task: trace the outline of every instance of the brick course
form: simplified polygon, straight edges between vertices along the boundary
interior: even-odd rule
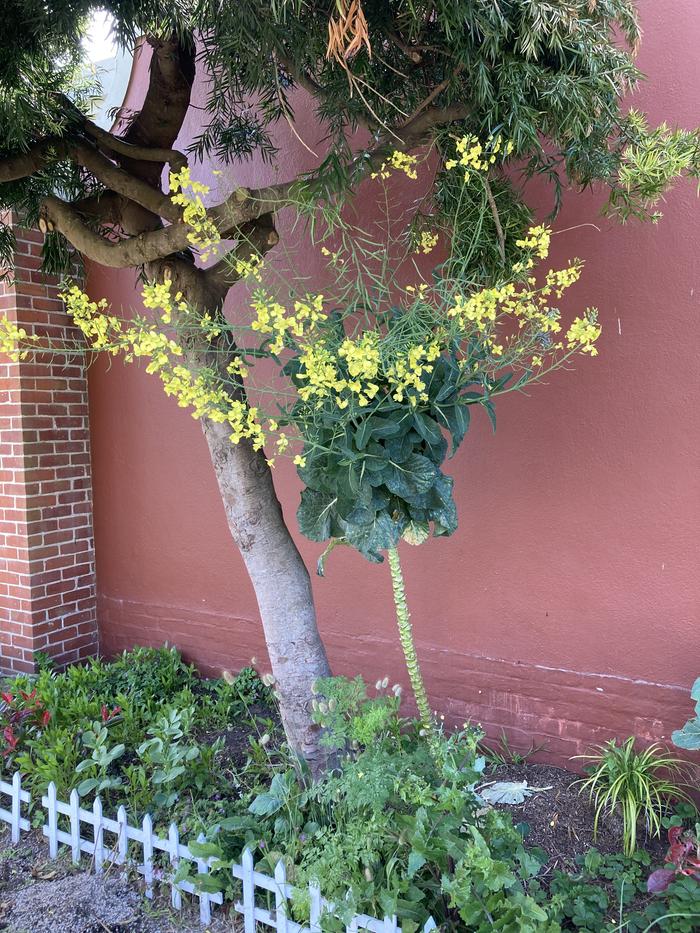
[[[60,666],[94,655],[98,646],[87,383],[85,366],[81,356],[48,353],[17,362],[0,357],[0,672],[9,673],[33,671],[36,651],[45,652]],[[39,272],[42,236],[37,232],[16,227],[15,277],[0,284],[0,312],[31,333],[38,333],[59,343],[80,338],[70,325],[58,297],[58,279]]]

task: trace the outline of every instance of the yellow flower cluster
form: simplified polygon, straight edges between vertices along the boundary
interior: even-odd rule
[[[143,303],[146,308],[159,310],[161,319],[165,323],[169,325],[172,321],[172,312],[176,309],[182,313],[187,313],[189,308],[181,292],[177,292],[175,296],[171,296],[171,282],[153,282],[144,284],[142,291],[142,297]]]
[[[543,225],[533,227],[529,228],[525,237],[516,241],[516,246],[532,251],[539,258],[544,260],[548,255],[551,238],[551,231]],[[529,269],[535,264],[531,258],[528,263]]]
[[[449,316],[458,318],[463,322],[472,322],[479,329],[484,328],[487,324],[495,322],[499,313],[513,311],[517,302],[514,298],[516,291],[514,283],[508,283],[501,287],[486,288],[473,294],[466,299],[461,295],[456,296],[455,303],[447,312]]]
[[[467,297],[458,294],[447,311],[448,316],[455,319],[462,327],[464,334],[476,332],[484,347],[494,359],[503,357],[507,346],[509,363],[513,363],[532,353],[535,348],[546,346],[556,351],[563,349],[563,343],[552,344],[551,336],[561,331],[560,311],[548,305],[548,298],[553,295],[558,298],[580,278],[582,263],[575,259],[567,268],[548,271],[543,285],[538,287],[536,277],[530,276],[522,287],[510,282],[503,285],[481,289]],[[596,322],[586,318],[584,322],[575,323],[569,337],[568,347],[595,355],[593,344],[600,331]],[[541,259],[547,256],[550,243],[550,231],[542,225],[530,228],[517,245]],[[507,337],[504,344],[496,338],[496,329],[508,317],[518,321],[518,327],[522,334],[520,338]],[[542,357],[537,353],[532,358],[531,367],[542,366]],[[515,270],[525,268],[524,262],[516,265]],[[535,265],[532,256],[527,261],[528,266]]]
[[[315,328],[318,323],[326,319],[327,315],[323,311],[323,295],[307,296],[305,300],[297,300],[294,304],[294,311],[290,312],[282,305],[263,291],[257,291],[253,297],[251,304],[256,313],[256,317],[251,323],[251,328],[258,333],[274,335],[268,349],[277,356],[285,346],[285,338],[287,334],[300,338]]]
[[[301,367],[298,378],[304,382],[298,392],[303,401],[315,400],[317,408],[323,399],[335,394],[335,402],[341,410],[348,407],[350,397],[354,397],[360,407],[366,407],[379,392],[378,380],[380,367],[379,334],[374,331],[367,331],[356,339],[346,338],[337,349],[331,349],[323,339],[312,341],[306,344],[299,357]],[[340,360],[346,364],[347,378],[340,371]]]
[[[387,370],[387,379],[391,387],[392,396],[395,401],[401,402],[406,398],[410,405],[415,406],[420,402],[428,402],[428,396],[426,392],[427,385],[423,377],[432,372],[434,362],[440,355],[440,345],[435,341],[427,346],[420,344],[411,348],[405,353],[400,355]]]
[[[206,261],[212,253],[216,252],[221,239],[218,229],[208,216],[202,197],[210,192],[209,186],[195,181],[191,177],[189,167],[185,166],[178,172],[171,172],[169,177],[171,196],[171,200],[174,204],[183,208],[183,220],[191,229],[187,236],[188,240],[192,246],[199,250],[202,260]]]
[[[340,393],[347,387],[347,382],[340,376],[337,366],[337,356],[331,351],[323,340],[317,340],[306,345],[300,354],[299,359],[301,368],[297,377],[306,383],[299,388],[299,396],[303,401],[308,402],[315,398],[318,407],[323,399],[328,397],[334,393]],[[341,409],[347,407],[348,401],[337,395],[335,400]]]
[[[258,419],[258,410],[232,398],[216,373],[207,369],[193,371],[184,363],[182,347],[150,321],[138,318],[125,327],[116,317],[106,314],[107,301],[94,302],[74,284],[62,296],[68,312],[95,350],[103,350],[114,355],[122,353],[126,362],[139,358],[148,359],[146,371],[159,377],[166,394],[175,398],[180,407],[192,409],[192,416],[197,419],[205,417],[217,423],[228,424],[231,430],[230,439],[234,444],[245,438],[251,440],[255,449],[261,449],[266,438]],[[169,318],[175,305],[187,307],[180,294],[172,295],[170,282],[157,285],[145,285],[142,295],[146,306],[161,312],[160,319]],[[204,314],[199,320],[205,331],[213,332],[218,326]]]
[[[437,244],[440,236],[436,233],[433,233],[427,230],[420,231],[421,232],[417,247],[416,252],[421,252],[424,254],[429,254]]]
[[[332,396],[339,409],[346,409],[352,399],[359,407],[367,407],[384,388],[397,401],[407,400],[413,406],[428,399],[425,378],[433,369],[433,364],[440,354],[440,345],[438,341],[410,347],[383,365],[380,349],[380,333],[369,329],[355,339],[347,338],[336,348],[331,347],[322,339],[308,343],[299,355],[300,367],[298,377],[304,383],[298,391],[302,401],[313,402],[319,408],[323,400]],[[341,360],[345,365],[345,371],[341,371]]]
[[[483,289],[465,298],[459,294],[447,313],[467,328],[471,324],[483,337],[493,356],[502,356],[503,346],[493,341],[493,328],[504,318],[510,315],[517,319],[519,328],[527,327],[529,333],[554,334],[561,330],[560,311],[548,305],[547,298],[553,291],[553,286],[546,286],[540,289],[535,288],[535,279],[528,279],[528,286],[518,290],[513,283],[507,283],[503,286]],[[564,290],[578,279],[581,266],[572,266],[565,270],[552,271],[548,279],[557,283],[556,294],[560,297]]]
[[[387,161],[381,163],[379,170],[370,174],[372,179],[378,178],[385,180],[390,177],[392,169],[403,172],[409,178],[413,180],[417,180],[417,173],[416,169],[417,161],[416,157],[396,149],[391,155]]]
[[[22,349],[22,345],[29,341],[35,342],[39,337],[33,334],[29,335],[25,329],[12,322],[5,317],[0,317],[0,354],[8,356],[12,361],[16,362],[26,359],[30,349]]]
[[[588,353],[592,356],[598,355],[598,350],[594,345],[601,333],[601,327],[597,321],[597,309],[588,309],[584,318],[575,318],[567,333],[567,344],[570,349],[577,349],[581,352]]]
[[[262,281],[263,258],[258,254],[253,253],[248,260],[238,258],[234,260],[234,268],[238,277],[242,279],[252,279],[258,282]]]
[[[467,135],[457,140],[455,146],[459,157],[445,161],[445,169],[450,171],[458,167],[465,168],[464,178],[467,182],[470,178],[472,172],[487,172],[491,165],[495,164],[498,155],[503,148],[503,142],[500,136],[494,136],[490,134],[484,146],[476,135]],[[505,145],[504,154],[509,155],[513,150],[513,143],[509,141]]]
[[[97,302],[91,301],[87,295],[76,286],[72,286],[67,291],[60,295],[75,323],[87,339],[92,349],[97,350],[105,350],[112,355],[117,355],[122,347],[114,344],[115,335],[121,336],[122,328],[120,320],[114,316],[104,313],[109,305],[105,298]]]
[[[559,298],[562,297],[563,292],[577,281],[580,277],[582,270],[582,263],[575,259],[567,268],[559,270],[549,270],[546,275],[546,284],[541,290],[541,294],[547,296],[553,293]]]
[[[379,334],[373,331],[368,331],[356,340],[348,339],[344,340],[338,351],[338,356],[345,360],[350,378],[347,382],[347,387],[358,396],[358,404],[362,407],[366,407],[379,391],[379,386],[376,382],[380,364],[379,345]]]

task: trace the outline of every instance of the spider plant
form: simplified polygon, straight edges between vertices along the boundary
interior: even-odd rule
[[[629,856],[635,851],[637,843],[637,829],[640,818],[644,818],[648,835],[656,837],[660,835],[662,818],[671,800],[682,800],[692,804],[692,800],[673,779],[684,775],[685,762],[669,755],[667,750],[656,742],[640,752],[635,747],[635,737],[630,737],[619,745],[615,739],[596,747],[590,754],[574,756],[591,762],[586,768],[587,777],[578,782],[581,793],[588,792],[589,799],[595,804],[594,839],[597,835],[600,818],[604,813],[621,812],[623,824],[623,853]]]

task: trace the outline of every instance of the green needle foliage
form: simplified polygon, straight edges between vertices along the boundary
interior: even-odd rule
[[[26,150],[37,140],[72,140],[81,135],[80,112],[89,112],[91,94],[80,84],[81,39],[90,13],[102,8],[113,16],[116,39],[130,48],[140,35],[155,43],[177,37],[184,47],[197,48],[196,67],[206,84],[201,130],[190,146],[191,156],[236,161],[258,154],[275,166],[285,164],[272,133],[276,123],[296,121],[297,86],[310,92],[330,147],[315,169],[301,180],[299,190],[310,203],[347,192],[368,169],[365,154],[351,149],[347,133],[360,129],[370,134],[370,147],[395,147],[410,129],[410,147],[432,140],[439,155],[449,148],[451,128],[482,138],[498,131],[514,143],[513,159],[526,168],[522,180],[543,174],[553,182],[555,210],[559,204],[564,176],[581,188],[601,180],[612,190],[611,207],[626,216],[645,215],[677,173],[698,174],[697,134],[648,129],[641,118],[630,118],[621,111],[621,100],[642,78],[633,60],[641,36],[633,0],[569,0],[510,0],[496,4],[472,0],[362,0],[367,39],[348,60],[328,54],[328,20],[347,4],[318,0],[249,0],[231,5],[202,0],[46,0],[10,0],[5,19],[7,30],[0,73],[0,157]],[[60,148],[30,177],[0,184],[0,207],[24,210],[35,219],[45,194],[59,189],[74,201],[104,188],[89,172],[76,171]],[[473,261],[482,278],[507,266],[508,232],[521,233],[529,219],[521,183],[497,173],[493,193],[498,215],[485,220]],[[463,198],[448,175],[439,170],[425,212],[453,217],[458,198],[462,217],[455,234],[479,217],[479,206]]]
[[[636,750],[634,736],[618,745],[615,739],[597,747],[595,752],[578,757],[590,762],[588,777],[581,781],[581,793],[587,793],[595,805],[594,833],[605,814],[621,816],[623,823],[623,847],[625,855],[631,855],[636,850],[638,825],[643,818],[648,835],[659,837],[663,819],[672,801],[693,802],[672,778],[683,774],[684,762],[670,755],[656,743],[641,751]]]

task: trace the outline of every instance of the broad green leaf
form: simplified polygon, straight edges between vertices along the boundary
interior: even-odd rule
[[[77,787],[77,792],[80,797],[84,796],[92,791],[99,783],[97,779],[92,778],[82,781]]]
[[[423,439],[430,445],[438,446],[444,439],[439,426],[433,418],[421,412],[417,411],[413,413],[413,422],[416,429]]]
[[[208,874],[199,874],[194,877],[194,883],[197,889],[205,893],[210,893],[214,894],[223,890],[224,885],[223,880],[215,876]]]
[[[695,718],[684,725],[682,729],[674,731],[671,737],[672,741],[676,746],[687,750],[700,751],[700,718]]]
[[[492,400],[487,399],[481,402],[486,411],[492,426],[494,433],[496,429],[496,415],[494,406]]]
[[[442,410],[445,416],[452,440],[452,449],[449,457],[453,457],[464,438],[469,428],[471,414],[467,405],[457,403]]]
[[[257,796],[248,807],[250,812],[258,816],[267,816],[277,812],[283,807],[283,800],[271,793],[264,793]]]
[[[408,857],[407,876],[411,879],[416,873],[426,862],[425,856],[415,850],[412,850]]]
[[[331,536],[331,519],[330,512],[337,500],[331,493],[323,493],[307,488],[302,491],[300,504],[297,511],[297,517],[301,533],[312,541],[325,541]]]
[[[374,562],[379,562],[383,560],[380,552],[396,545],[400,537],[402,528],[400,524],[393,521],[386,511],[379,511],[375,516],[372,522],[366,525],[352,526],[348,524],[345,536],[347,543],[359,550],[364,556]]]
[[[435,536],[448,536],[454,533],[458,525],[457,511],[452,492],[453,478],[440,473],[430,493],[435,504],[430,506],[428,512],[429,519],[434,522],[433,532]]]
[[[402,498],[408,498],[425,492],[433,486],[438,472],[434,464],[427,458],[418,454],[413,454],[404,462],[399,464],[392,461],[388,464],[384,481],[388,489],[396,495]]]
[[[203,859],[212,858],[224,859],[224,852],[220,846],[211,842],[206,842],[191,841],[187,846],[194,857]]]

